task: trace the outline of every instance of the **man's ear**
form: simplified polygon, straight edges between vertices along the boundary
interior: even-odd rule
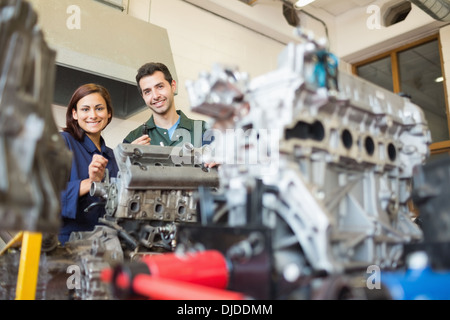
[[[177,84],[175,80],[172,80],[171,87],[172,85],[172,89],[174,93],[176,92]]]

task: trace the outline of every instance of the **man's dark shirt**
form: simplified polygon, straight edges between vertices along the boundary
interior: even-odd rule
[[[177,113],[180,117],[179,123],[173,134],[172,139],[170,139],[168,130],[156,126],[154,121],[153,114],[146,123],[130,132],[123,141],[123,143],[131,143],[144,134],[148,134],[151,139],[151,145],[168,146],[177,146],[183,143],[190,142],[194,147],[198,148],[206,144],[208,144],[212,141],[204,141],[203,135],[207,129],[205,120],[194,120],[189,118],[181,111],[177,109]]]

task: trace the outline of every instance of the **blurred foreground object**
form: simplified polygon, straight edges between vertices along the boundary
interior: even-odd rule
[[[60,193],[64,188],[70,171],[71,156],[59,134],[54,120],[51,107],[53,96],[55,61],[55,52],[48,47],[43,37],[43,33],[37,26],[37,16],[28,3],[20,0],[0,0],[0,173],[0,230],[16,231],[23,230],[57,233],[60,226]]]

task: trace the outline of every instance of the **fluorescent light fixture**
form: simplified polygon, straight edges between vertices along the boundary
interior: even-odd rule
[[[437,77],[435,80],[436,83],[443,82],[444,79],[443,76],[439,76],[441,77]]]
[[[294,7],[296,8],[300,8],[309,4],[315,1],[316,0],[299,0],[295,2]]]

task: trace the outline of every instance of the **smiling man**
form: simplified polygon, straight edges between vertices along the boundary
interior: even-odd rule
[[[166,65],[152,62],[144,65],[139,69],[136,76],[136,80],[139,92],[148,107],[152,110],[153,114],[147,122],[130,132],[122,142],[127,143],[144,145],[179,146],[184,143],[189,142],[195,147],[200,147],[204,144],[203,135],[206,130],[206,122],[201,120],[194,120],[189,118],[180,110],[176,109],[174,100],[177,84]]]

